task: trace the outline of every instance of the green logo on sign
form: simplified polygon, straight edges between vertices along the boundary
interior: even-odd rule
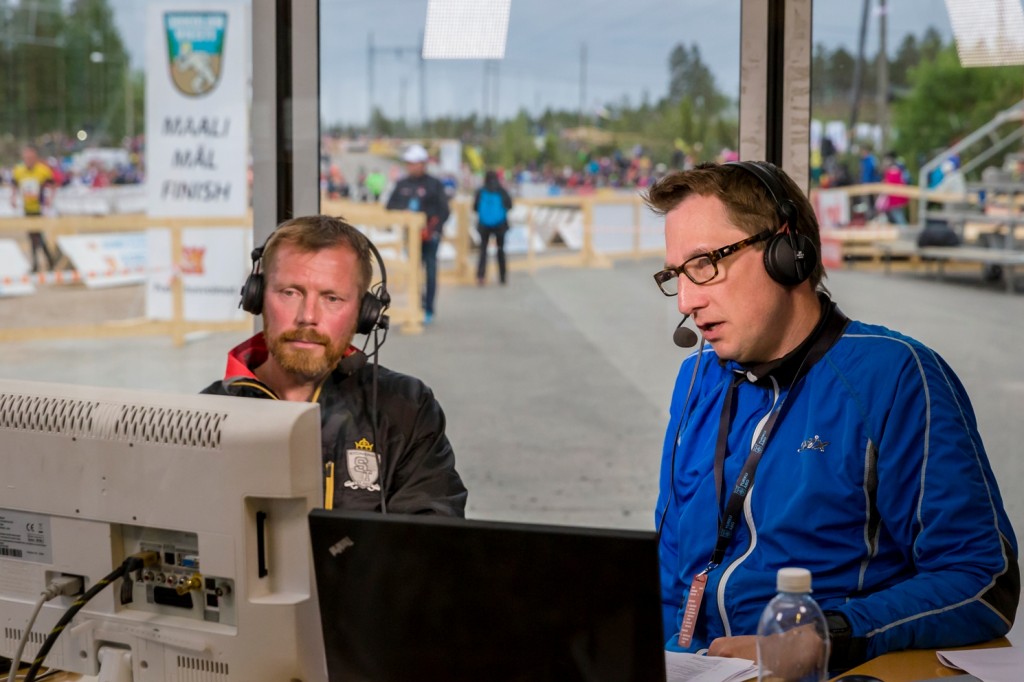
[[[178,90],[186,96],[197,97],[210,92],[219,82],[223,61],[223,52],[227,21],[227,14],[223,12],[168,12],[164,14],[171,78]]]

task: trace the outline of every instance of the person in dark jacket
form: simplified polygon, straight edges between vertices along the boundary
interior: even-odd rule
[[[488,245],[491,237],[494,237],[497,248],[497,258],[499,269],[499,280],[502,285],[506,284],[506,260],[504,248],[505,236],[509,228],[507,217],[513,201],[500,182],[497,174],[494,170],[486,172],[484,184],[475,194],[473,209],[478,214],[478,223],[477,227],[480,237],[480,248],[477,272],[478,285],[483,286],[485,281]]]
[[[421,145],[413,144],[405,152],[402,158],[406,162],[408,175],[397,183],[386,205],[387,210],[407,210],[424,212],[427,223],[422,233],[422,246],[421,257],[425,270],[426,279],[423,297],[424,323],[431,324],[434,318],[437,283],[437,256],[444,225],[450,214],[448,198],[444,185],[440,180],[426,173],[429,154]]]
[[[253,273],[243,290],[243,308],[262,314],[264,330],[229,352],[225,377],[204,389],[203,393],[255,398],[317,402],[320,406],[322,453],[325,475],[325,507],[398,513],[464,516],[467,492],[456,469],[453,450],[445,434],[446,418],[431,390],[416,378],[367,364],[367,356],[351,344],[368,298],[383,295],[368,291],[373,272],[369,240],[341,219],[324,216],[305,216],[281,223],[255,258]],[[256,305],[246,304],[247,297],[256,299]]]

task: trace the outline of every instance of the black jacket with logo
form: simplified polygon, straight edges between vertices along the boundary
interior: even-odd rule
[[[438,237],[450,215],[449,201],[443,183],[435,177],[426,174],[418,176],[408,176],[398,181],[386,205],[387,210],[415,210],[425,213],[427,217],[427,224],[422,235],[424,239]]]
[[[333,508],[356,510],[380,510],[382,494],[378,486],[382,478],[388,513],[428,513],[464,517],[467,492],[456,470],[453,450],[445,434],[446,418],[431,390],[419,379],[378,367],[376,410],[378,426],[375,436],[371,415],[373,367],[367,364],[365,354],[353,348],[316,389],[310,401],[320,404],[322,452],[326,482],[333,476]],[[259,334],[230,351],[225,378],[208,386],[201,393],[267,399],[280,399],[251,372],[267,358],[267,351],[263,334]],[[326,498],[332,496],[325,485]]]

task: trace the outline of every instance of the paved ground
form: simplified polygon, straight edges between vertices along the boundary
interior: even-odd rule
[[[673,301],[658,294],[650,276],[659,261],[622,262],[607,270],[545,269],[532,276],[514,272],[507,287],[442,288],[435,324],[419,336],[391,335],[381,353],[383,364],[419,376],[432,386],[445,409],[460,471],[471,491],[468,512],[472,517],[651,529],[658,462],[671,387],[684,352],[672,344],[671,333],[679,318]],[[1017,532],[1024,535],[1024,500],[1017,492],[1024,483],[1024,418],[1024,363],[1020,349],[1024,320],[1024,295],[1007,295],[999,284],[985,287],[970,273],[941,282],[921,276],[844,270],[831,274],[828,284],[847,315],[897,328],[933,346],[957,371],[972,397],[986,446]],[[198,338],[179,350],[162,338],[83,342],[16,343],[0,346],[0,377],[195,392],[221,374],[224,353],[239,337],[221,334]]]

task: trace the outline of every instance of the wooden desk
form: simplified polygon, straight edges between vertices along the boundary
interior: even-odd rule
[[[946,667],[939,662],[935,649],[923,649],[888,653],[867,662],[848,671],[842,675],[862,674],[874,676],[886,682],[914,682],[939,677],[950,677],[963,674],[963,672]],[[944,648],[940,650],[962,650],[1010,646],[1010,642],[1005,637],[988,642],[969,646]]]

